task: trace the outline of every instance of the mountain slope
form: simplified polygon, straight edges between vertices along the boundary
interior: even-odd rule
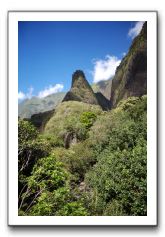
[[[52,135],[57,138],[62,143],[64,142],[66,145],[66,139],[68,144],[68,138],[69,140],[69,144],[73,140],[80,140],[84,139],[84,137],[87,131],[82,121],[81,121],[83,113],[98,115],[102,113],[102,109],[98,105],[94,105],[81,102],[77,101],[66,101],[62,103],[61,103],[57,106],[55,111],[53,115],[47,123],[45,127],[44,132],[46,134]]]
[[[125,99],[132,96],[141,96],[147,93],[147,22],[145,22],[140,33],[133,41],[128,53],[123,59],[118,67],[117,67],[115,75],[112,81],[111,96],[111,107],[116,107],[116,106],[121,99]]]
[[[95,95],[99,104],[103,110],[109,110],[110,108],[110,100],[109,100],[100,92],[96,92]]]
[[[65,95],[65,93],[64,92],[60,92],[58,93],[52,94],[46,97],[42,98],[37,97],[33,97],[30,99],[25,100],[21,103],[19,103],[18,108],[18,113],[20,118],[30,118],[32,115],[45,112],[53,109],[61,102]]]
[[[67,93],[63,100],[63,102],[66,101],[77,101],[85,103],[90,104],[100,105],[103,110],[108,110],[110,107],[110,101],[106,98],[110,95],[111,81],[105,81],[107,82],[102,81],[96,84],[93,84],[91,87],[90,85],[86,79],[84,74],[83,71],[79,70],[78,70],[73,74],[72,78],[72,82],[70,91]],[[92,87],[94,87],[96,93],[95,94]],[[107,97],[105,96],[106,94],[107,96]]]
[[[42,132],[44,129],[46,124],[53,115],[55,111],[54,109],[52,110],[51,110],[43,112],[37,114],[33,114],[29,120],[37,129]]]
[[[112,78],[109,79],[105,81],[100,81],[97,83],[95,83],[91,85],[94,92],[96,93],[101,92],[103,96],[107,98],[109,100],[110,100],[111,94],[111,88],[112,82]]]

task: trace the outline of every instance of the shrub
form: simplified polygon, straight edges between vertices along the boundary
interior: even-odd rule
[[[36,128],[29,122],[25,120],[21,119],[19,119],[18,122],[18,132],[19,146],[22,146],[23,145],[25,141],[34,139],[38,136],[38,132]]]
[[[70,165],[70,172],[78,177],[79,182],[84,179],[84,176],[85,174],[96,161],[93,150],[90,148],[87,142],[82,142],[75,145],[71,148],[72,152],[72,154],[69,161]]]
[[[88,214],[87,210],[86,210],[82,204],[83,203],[75,202],[70,202],[72,203],[68,203],[64,205],[64,207],[59,210],[56,214],[56,215],[63,216],[87,216]]]
[[[63,102],[57,109],[54,115],[47,125],[44,134],[39,134],[32,124],[27,121],[19,120],[19,215],[45,216],[56,215],[80,216],[85,215],[107,215],[111,216],[120,215],[146,215],[147,213],[147,120],[147,98],[144,96],[140,98],[131,98],[121,101],[116,109],[106,112],[102,112],[98,107],[79,102]],[[76,143],[70,142],[68,149],[64,149],[64,141],[67,134],[76,134]]]
[[[47,155],[49,155],[48,154],[50,150],[50,145],[48,141],[39,136],[38,132],[36,129],[30,122],[22,120],[19,120],[18,125],[18,168],[19,174],[31,175],[30,174],[30,173],[36,160]]]
[[[87,112],[83,112],[80,117],[80,120],[83,125],[88,129],[92,126],[97,117],[95,113],[94,112],[86,111]]]
[[[89,132],[89,136],[88,141],[93,148],[97,156],[98,156],[100,152],[104,150],[107,146],[111,145],[111,149],[126,149],[131,147],[135,144],[138,137],[142,136],[146,138],[147,130],[147,119],[146,110],[147,102],[146,95],[140,98],[136,97],[132,97],[127,99],[120,102],[117,108],[112,110],[108,112],[104,112],[100,117],[99,115],[96,121],[91,128]]]
[[[91,204],[89,207],[91,211],[96,215],[147,215],[147,139],[146,98],[145,96],[141,98],[130,98],[126,101],[122,101],[117,108],[100,116],[91,129],[88,141],[91,143],[98,161],[86,175],[86,183],[89,189],[89,194],[86,195]]]
[[[125,215],[124,212],[122,204],[121,205],[120,201],[113,199],[115,200],[113,200],[109,203],[107,204],[104,212],[103,213],[104,216],[123,216]]]
[[[87,142],[84,141],[73,146],[69,149],[59,148],[54,149],[52,152],[52,156],[54,156],[54,158],[63,163],[66,169],[73,175],[72,178],[78,182],[79,182],[82,180],[83,180],[85,174],[96,161],[94,154],[93,149],[91,149]],[[73,177],[74,175],[74,179]]]
[[[45,127],[45,134],[51,134],[55,136],[62,141],[64,141],[65,136],[67,133],[71,133],[75,134],[79,141],[86,139],[87,128],[80,120],[81,115],[85,112],[90,112],[97,115],[102,113],[102,111],[100,107],[96,105],[87,104],[82,102],[72,101],[67,101],[69,102],[64,102],[62,103],[57,107],[53,117],[49,120]],[[89,121],[93,118],[88,118]]]
[[[21,195],[20,199],[21,199],[19,208],[20,210],[24,210],[28,215],[29,211],[31,213],[35,213],[36,212],[34,210],[38,211],[43,208],[43,204],[47,206],[44,208],[48,208],[47,204],[51,205],[51,201],[49,204],[47,201],[44,204],[44,200],[46,200],[50,198],[53,192],[62,187],[66,186],[69,179],[69,175],[64,168],[62,163],[57,161],[54,157],[50,156],[41,159],[37,161],[33,168],[31,176],[27,178],[27,187],[25,192]],[[32,206],[37,205],[36,208]],[[31,212],[31,207],[33,211]]]
[[[97,190],[96,202],[101,202],[105,205],[102,206],[102,213],[104,213],[108,203],[114,200],[119,200],[124,215],[146,215],[146,177],[147,173],[146,166],[147,163],[146,158],[146,140],[140,139],[138,144],[131,150],[115,151],[112,152],[111,148],[103,151],[101,155],[97,164],[93,168],[86,176],[86,181],[92,190]]]
[[[87,215],[88,213],[80,199],[77,192],[71,190],[70,181],[70,174],[65,168],[62,162],[57,161],[54,156],[50,156],[41,159],[36,163],[33,169],[32,174],[27,181],[27,187],[26,191],[22,194],[19,209],[19,215],[41,216],[62,215],[70,215],[72,216]]]
[[[50,146],[49,142],[39,135],[38,131],[36,129],[30,122],[22,120],[19,120],[18,123],[18,162],[19,182],[19,190],[22,189],[22,185],[25,185],[26,180],[26,176],[29,176],[36,161],[41,158],[48,155],[50,151]]]

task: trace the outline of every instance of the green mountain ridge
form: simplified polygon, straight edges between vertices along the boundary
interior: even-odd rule
[[[112,81],[111,94],[111,107],[113,107],[117,106],[118,102],[123,99],[125,99],[132,96],[141,96],[145,94],[147,94],[147,22],[145,22],[140,33],[133,41],[128,52],[121,62],[119,66],[117,67],[115,75]]]
[[[51,118],[52,114],[51,110],[56,108],[54,105],[58,105],[60,102],[75,101],[82,102],[88,104],[92,104],[100,106],[104,110],[108,110],[114,107],[116,107],[120,100],[125,99],[132,96],[141,96],[147,94],[147,75],[146,77],[147,69],[146,59],[147,51],[147,47],[146,36],[147,26],[145,22],[139,35],[134,39],[126,56],[125,56],[116,70],[115,76],[106,81],[101,81],[97,83],[90,85],[86,79],[82,70],[78,70],[73,73],[72,78],[71,88],[65,95],[61,94],[64,97],[61,100],[55,101],[55,104],[51,106],[47,106],[47,110],[39,109],[39,106],[37,112],[34,108],[31,114],[35,114],[32,119],[33,124],[37,126],[42,130],[45,125],[45,121],[43,112],[50,110],[50,114],[46,113],[46,118]],[[51,99],[51,96],[47,97]],[[21,116],[25,118],[25,115]],[[33,106],[30,107],[33,108]],[[30,117],[30,115],[27,116]]]
[[[123,59],[117,70],[113,80],[101,82],[91,87],[87,81],[83,72],[79,70],[73,74],[71,88],[62,100],[53,110],[32,115],[31,119],[27,120],[23,119],[18,119],[18,176],[18,216],[147,216],[147,115],[146,76],[146,22],[141,32],[134,40],[127,55]],[[33,98],[32,103],[35,107],[39,103],[37,99]],[[112,108],[102,109],[110,103]],[[112,88],[110,92],[107,88]]]
[[[31,118],[32,115],[36,114],[41,113],[55,109],[55,108],[63,99],[66,93],[64,92],[60,92],[58,93],[52,94],[43,98],[35,97],[30,98],[32,99],[27,99],[22,102],[18,104],[18,114],[20,118]]]

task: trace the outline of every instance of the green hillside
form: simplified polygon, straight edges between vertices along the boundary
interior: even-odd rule
[[[73,75],[70,89],[64,97],[64,93],[56,94],[41,100],[35,97],[19,105],[22,112],[18,122],[18,216],[147,216],[147,101],[146,74],[147,70],[146,57],[146,48],[147,44],[146,39],[147,27],[145,23],[139,35],[134,39],[127,55],[126,55],[117,69],[111,85],[111,81],[99,82],[91,87],[86,79],[84,74],[81,70],[77,70]],[[33,115],[30,120],[22,118],[30,117],[33,112],[37,113],[39,109],[40,113]],[[46,112],[41,111],[49,107],[50,111]]]
[[[88,105],[81,102],[65,102],[58,106],[56,112],[46,126],[45,133],[40,135],[32,125],[28,122],[23,120],[19,120],[19,215],[42,216],[60,215],[65,216],[107,215],[110,216],[136,216],[147,215],[147,162],[146,157],[147,148],[146,144],[147,140],[147,96],[140,97],[142,98],[133,97],[119,103],[118,107],[108,112],[102,112],[100,108],[94,105]],[[65,138],[69,139],[68,143]]]
[[[80,140],[84,137],[86,136],[87,130],[81,120],[81,116],[86,112],[96,114],[94,115],[98,115],[103,112],[102,111],[99,105],[93,105],[81,102],[73,101],[67,101],[69,102],[64,102],[58,105],[54,114],[52,117],[48,122],[45,127],[45,132],[46,134],[50,134],[58,138],[61,142],[65,143],[65,139],[70,136],[70,142],[72,142],[72,137],[76,139],[76,140]]]

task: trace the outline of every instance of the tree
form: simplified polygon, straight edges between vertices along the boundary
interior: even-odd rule
[[[38,132],[36,128],[29,122],[22,119],[18,121],[18,172],[27,175],[29,175],[35,162],[35,160],[45,156],[49,154],[50,149],[49,142],[41,137],[40,137]]]
[[[92,126],[97,117],[95,113],[90,111],[85,111],[87,112],[83,112],[80,117],[80,120],[83,125],[88,129]]]
[[[81,200],[77,201],[70,189],[70,175],[65,168],[63,163],[56,160],[54,156],[50,156],[41,159],[37,161],[33,168],[32,174],[27,180],[27,186],[26,190],[22,196],[22,199],[19,207],[20,215],[48,216],[53,215],[87,215],[87,212],[80,201]]]
[[[27,182],[28,178],[31,174],[33,167],[37,161],[38,160],[43,157],[48,155],[50,151],[50,146],[49,141],[40,136],[36,128],[28,121],[22,120],[20,119],[18,122],[18,177],[18,188],[19,186],[18,195],[18,205],[22,205],[22,200],[24,199],[24,195],[26,195],[27,186]]]
[[[147,132],[146,109],[146,97],[141,98],[129,98],[129,100],[121,103],[118,108],[100,117],[101,121],[97,120],[91,130],[89,140],[92,144],[93,148],[96,150],[97,162],[93,167],[86,175],[86,183],[90,191],[86,196],[90,211],[95,215],[147,215]]]

